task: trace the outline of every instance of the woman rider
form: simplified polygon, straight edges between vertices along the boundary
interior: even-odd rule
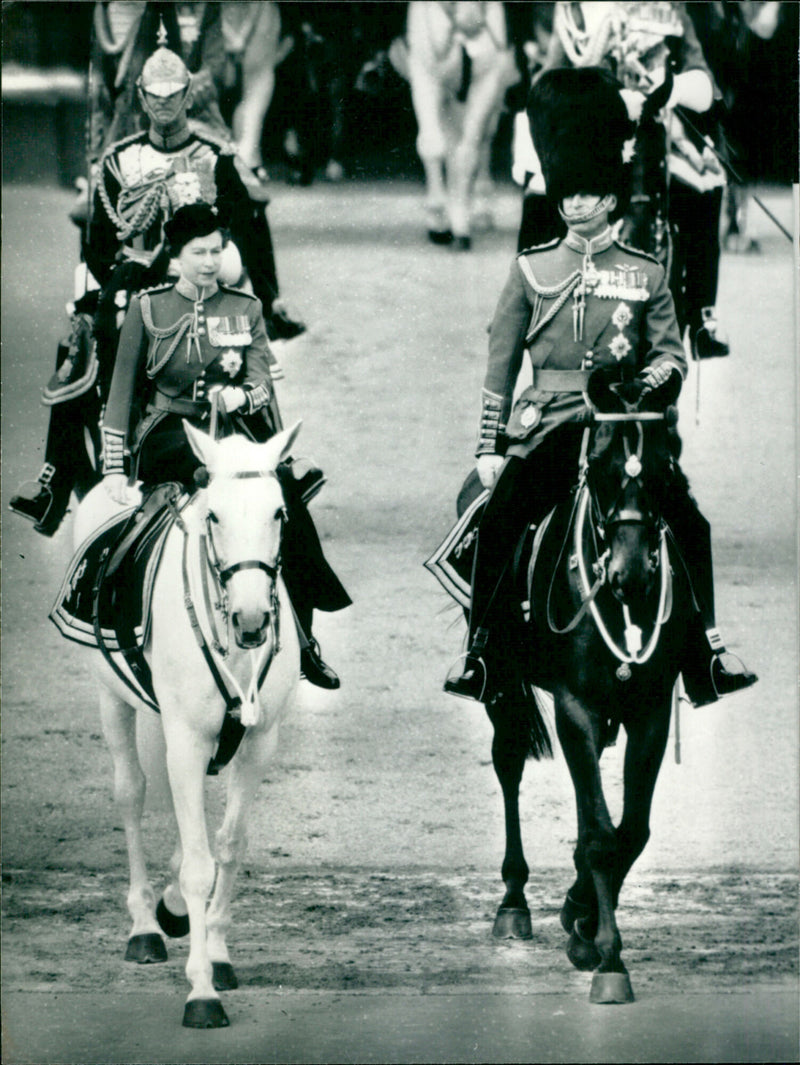
[[[144,291],[133,298],[122,328],[102,432],[104,485],[111,498],[120,504],[131,504],[130,479],[139,478],[145,490],[163,481],[177,481],[191,490],[199,463],[182,428],[183,418],[208,432],[213,393],[223,418],[232,415],[246,433],[248,418],[268,406],[273,394],[266,329],[259,298],[218,284],[225,235],[216,209],[202,203],[180,207],[164,229],[180,274],[178,282]],[[334,612],[347,606],[351,600],[323,557],[320,542],[302,498],[303,486],[287,463],[278,470],[290,519],[283,547],[284,577],[301,630],[301,667],[305,678],[321,687],[338,688],[340,679],[322,660],[310,634],[313,608]]]

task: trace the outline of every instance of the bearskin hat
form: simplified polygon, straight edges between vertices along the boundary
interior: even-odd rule
[[[559,68],[546,71],[532,86],[528,99],[527,110],[533,143],[541,163],[548,197],[557,205],[565,197],[581,192],[599,195],[615,194],[620,201],[625,199],[628,183],[627,167],[623,163],[623,145],[635,132],[619,92],[621,87],[609,72],[597,67]]]

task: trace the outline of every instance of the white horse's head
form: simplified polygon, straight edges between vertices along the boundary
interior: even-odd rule
[[[255,443],[241,436],[232,436],[218,441],[184,421],[184,429],[194,451],[208,472],[208,484],[198,499],[201,517],[205,521],[210,553],[215,557],[220,579],[227,593],[229,614],[237,644],[246,650],[264,643],[273,613],[277,608],[276,583],[280,567],[280,550],[285,508],[282,490],[276,472],[278,465],[288,455],[301,427],[299,420],[291,429],[281,431],[264,444]]]

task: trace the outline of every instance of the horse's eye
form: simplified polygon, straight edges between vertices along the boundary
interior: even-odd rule
[[[208,513],[208,517],[209,521],[215,524],[219,524],[219,520],[217,516],[214,512],[209,510]]]
[[[286,509],[283,505],[276,510],[275,515],[275,521],[287,520],[288,516]]]

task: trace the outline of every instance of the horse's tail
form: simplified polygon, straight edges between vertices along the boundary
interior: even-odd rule
[[[504,691],[491,699],[486,705],[487,712],[494,727],[496,739],[501,737],[517,751],[522,750],[526,758],[531,757],[536,760],[553,757],[553,748],[547,720],[549,713],[539,692],[526,678],[518,677]]]

